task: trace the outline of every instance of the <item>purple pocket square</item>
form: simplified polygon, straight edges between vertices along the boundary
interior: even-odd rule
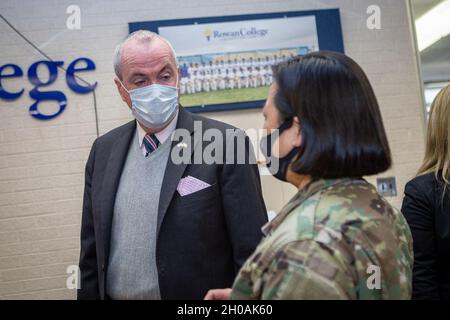
[[[177,187],[177,191],[181,196],[185,196],[196,192],[204,189],[210,187],[210,184],[207,183],[201,180],[191,176],[185,176],[187,177],[181,179]]]

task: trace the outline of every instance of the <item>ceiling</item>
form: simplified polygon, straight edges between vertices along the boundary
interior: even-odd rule
[[[438,41],[420,53],[422,68],[423,79],[425,83],[430,82],[450,82],[450,35]],[[443,1],[441,0],[412,0],[414,18],[417,19],[433,7]]]

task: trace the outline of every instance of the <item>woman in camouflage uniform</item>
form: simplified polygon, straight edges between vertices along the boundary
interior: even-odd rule
[[[264,239],[239,272],[232,289],[210,290],[205,299],[410,299],[413,257],[411,233],[405,220],[399,211],[392,207],[363,177],[387,171],[391,164],[391,156],[377,101],[370,83],[361,68],[351,59],[343,54],[328,52],[318,52],[298,57],[274,67],[274,80],[265,106],[263,110],[266,130],[279,129],[267,136],[262,143],[269,169],[276,178],[292,183],[299,191],[272,221],[263,227]]]

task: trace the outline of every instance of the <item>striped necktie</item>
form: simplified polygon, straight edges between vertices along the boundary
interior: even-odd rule
[[[145,157],[146,157],[150,154],[157,149],[160,144],[159,140],[157,138],[154,134],[147,133],[144,138],[143,141],[146,150],[146,154]]]

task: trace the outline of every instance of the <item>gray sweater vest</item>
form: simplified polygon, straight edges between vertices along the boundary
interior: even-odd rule
[[[137,132],[130,147],[121,177],[115,202],[111,233],[110,254],[107,275],[107,284],[106,293],[113,299],[160,299],[160,295],[155,253],[156,245],[156,232],[158,209],[161,187],[170,150],[171,141],[169,139],[162,144],[151,154],[146,159],[139,147]]]

